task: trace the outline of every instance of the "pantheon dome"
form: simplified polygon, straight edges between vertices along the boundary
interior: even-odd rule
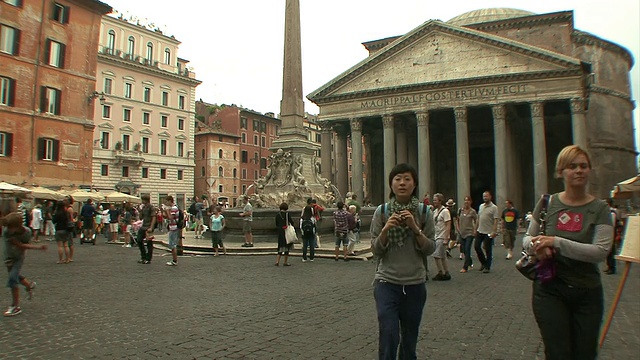
[[[457,16],[447,21],[447,23],[458,26],[463,26],[473,24],[509,19],[533,15],[536,13],[518,9],[506,8],[488,8],[486,9],[480,9],[467,12]]]

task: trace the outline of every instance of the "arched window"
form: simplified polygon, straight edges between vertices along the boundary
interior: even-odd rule
[[[202,149],[201,154],[201,158],[204,159],[205,157],[205,149]]]
[[[108,50],[110,54],[114,54],[115,44],[115,31],[113,30],[109,30],[108,34],[107,45]]]
[[[150,42],[148,42],[147,45],[147,51],[146,58],[150,64],[153,60],[153,44]]]
[[[165,56],[164,59],[165,64],[170,65],[171,65],[171,52],[169,48],[165,48],[164,52]]]
[[[203,178],[206,174],[205,171],[205,167],[203,167],[205,166],[201,167],[201,175]]]
[[[218,169],[218,176],[220,177],[224,177],[224,174],[223,167],[220,166]]]
[[[233,178],[237,178],[237,170],[235,167],[233,170]]]
[[[237,153],[235,150],[233,153],[233,160],[237,160]]]
[[[218,155],[220,160],[221,159],[223,158],[223,150],[221,149],[219,149]]]
[[[133,36],[129,36],[128,40],[128,44],[127,53],[128,54],[133,58],[133,56],[135,53],[135,39]]]

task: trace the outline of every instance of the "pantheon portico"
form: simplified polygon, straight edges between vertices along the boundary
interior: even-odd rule
[[[594,167],[591,190],[596,196],[605,197],[615,182],[636,174],[629,73],[633,60],[626,49],[592,35],[573,29],[573,12],[569,11],[539,15],[515,9],[486,9],[463,14],[446,22],[431,20],[402,36],[363,43],[370,53],[369,57],[307,96],[320,107],[319,119],[323,129],[321,159],[323,177],[332,178],[342,193],[353,190],[361,199],[368,197],[375,204],[385,201],[389,194],[387,178],[392,166],[406,161],[418,169],[420,194],[440,192],[461,204],[465,195],[472,195],[476,207],[484,190],[493,191],[499,206],[508,198],[525,211],[532,208],[538,195],[561,190],[563,184],[554,178],[555,159],[560,149],[569,144],[578,144],[590,150]],[[348,170],[347,146],[350,141],[352,152],[351,179]],[[331,139],[334,134],[335,167],[331,162]]]

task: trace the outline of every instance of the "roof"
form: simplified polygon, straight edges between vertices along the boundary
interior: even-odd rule
[[[463,26],[472,24],[496,21],[527,16],[535,15],[535,13],[523,10],[508,8],[488,8],[486,9],[480,9],[467,12],[457,16],[447,21],[447,23],[458,26]]]

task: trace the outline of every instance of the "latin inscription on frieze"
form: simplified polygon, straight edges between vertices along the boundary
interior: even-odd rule
[[[361,101],[361,109],[405,105],[428,102],[443,102],[455,100],[467,100],[489,98],[493,98],[497,96],[508,96],[526,93],[527,89],[527,84],[520,84],[516,85],[512,85],[485,87],[471,88],[459,90],[447,90],[428,92],[418,94],[403,96],[397,96],[371,100]]]

